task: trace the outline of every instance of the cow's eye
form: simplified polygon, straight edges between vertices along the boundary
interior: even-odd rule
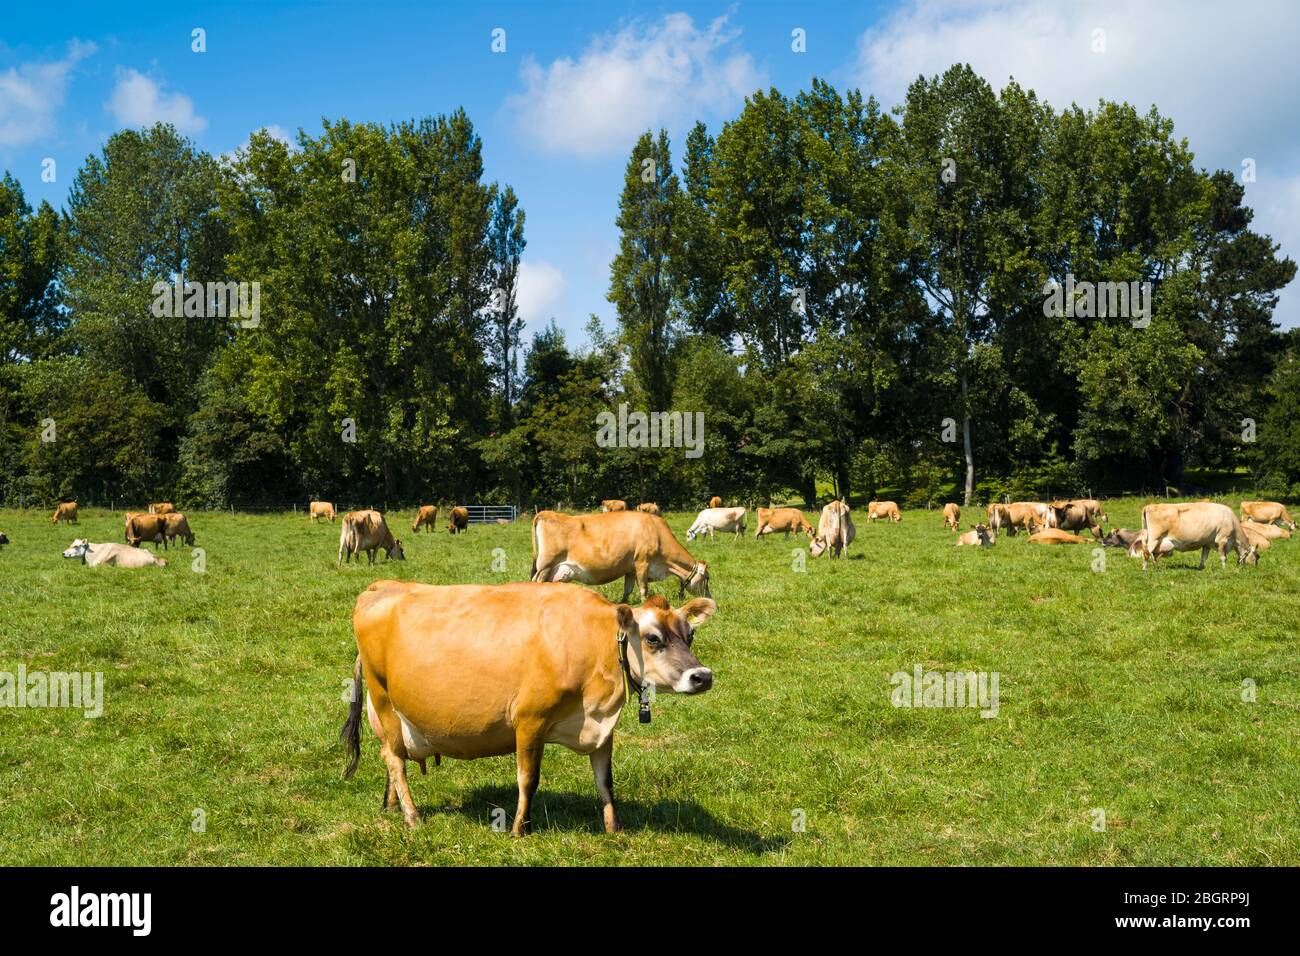
[[[652,634],[646,636],[645,641],[648,646],[655,649],[660,648],[663,643],[661,638],[657,635]]]

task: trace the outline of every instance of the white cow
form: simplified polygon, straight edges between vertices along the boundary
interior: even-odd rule
[[[747,509],[743,507],[719,507],[705,509],[699,512],[695,521],[685,535],[689,541],[707,533],[712,542],[715,532],[732,532],[738,538],[744,533]]]
[[[151,552],[119,543],[91,543],[86,539],[76,539],[63,554],[63,558],[79,558],[89,566],[108,565],[129,568],[166,567],[168,561],[157,557]]]
[[[837,500],[826,505],[821,512],[817,533],[809,547],[810,554],[816,557],[828,552],[833,557],[847,557],[848,546],[852,543],[856,535],[856,531],[848,505]]]

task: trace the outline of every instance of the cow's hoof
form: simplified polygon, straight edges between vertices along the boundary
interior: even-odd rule
[[[414,813],[408,814],[404,813],[404,820],[408,828],[414,829],[420,827],[420,818],[418,814]]]

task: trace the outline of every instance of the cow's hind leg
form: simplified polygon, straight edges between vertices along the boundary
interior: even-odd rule
[[[624,582],[625,588],[620,602],[626,604],[634,586],[638,582],[635,573],[630,573],[625,576]],[[642,598],[644,602],[644,591]]]
[[[540,780],[540,769],[545,743],[544,726],[540,720],[527,720],[519,723],[516,728],[516,743],[518,794],[518,805],[511,832],[514,837],[524,836],[531,831],[530,813],[532,800]]]
[[[611,733],[608,739],[590,755],[590,762],[597,790],[601,803],[603,824],[606,832],[611,833],[621,830],[614,805],[613,790],[612,763],[613,734]]]
[[[1203,570],[1210,550],[1207,546],[1201,549],[1201,555],[1198,570]]]

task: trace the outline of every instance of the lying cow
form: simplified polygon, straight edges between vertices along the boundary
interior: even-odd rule
[[[1240,506],[1242,522],[1257,522],[1263,524],[1271,524],[1277,521],[1286,526],[1292,531],[1296,531],[1296,524],[1282,503],[1271,501],[1242,501]]]
[[[195,542],[195,537],[184,514],[180,513],[171,513],[163,515],[165,542],[169,543],[179,536],[186,546],[193,547]]]
[[[74,500],[69,502],[62,502],[58,504],[51,518],[52,525],[56,525],[61,521],[75,524],[79,524],[77,503]]]
[[[715,495],[709,499],[708,508],[711,509],[719,508],[723,506],[723,499],[719,496]]]
[[[436,531],[436,521],[439,508],[435,505],[424,505],[419,508],[411,529],[413,533],[418,533],[421,527],[425,528],[427,532],[432,532]]]
[[[601,512],[603,513],[623,511],[627,510],[627,505],[626,501],[615,499],[609,499],[601,501]]]
[[[352,618],[358,651],[349,714],[340,734],[350,757],[343,778],[351,778],[359,762],[362,689],[366,686],[366,713],[387,770],[383,809],[401,808],[408,827],[420,823],[406,772],[406,761],[415,760],[423,768],[428,757],[467,759],[516,754],[518,803],[511,834],[521,837],[530,831],[530,812],[546,744],[555,743],[589,756],[607,833],[620,830],[613,795],[612,762],[613,732],[630,691],[653,688],[656,693],[700,694],[712,687],[712,674],[691,652],[694,630],[712,617],[717,607],[709,598],[695,598],[676,610],[657,594],[637,610],[612,603],[596,592],[565,584],[543,583],[441,586],[386,580],[373,583],[357,600]]]
[[[1049,505],[1052,520],[1049,527],[1071,532],[1087,530],[1097,539],[1102,538],[1102,530],[1094,518],[1096,511],[1080,500],[1067,502],[1054,502]]]
[[[591,585],[603,585],[623,576],[625,585],[622,600],[626,602],[635,583],[643,603],[647,600],[649,584],[672,575],[679,580],[679,592],[710,596],[707,564],[695,559],[675,538],[663,518],[633,511],[570,516],[542,510],[532,521],[532,582],[575,581]]]
[[[1268,538],[1272,540],[1281,539],[1290,539],[1292,536],[1292,532],[1283,527],[1273,524],[1267,524],[1250,521],[1245,521],[1241,523],[1243,528],[1248,528],[1257,534]]]
[[[448,533],[457,534],[466,532],[468,527],[468,509],[460,505],[452,508],[449,514],[449,522],[447,526]]]
[[[872,522],[878,519],[887,519],[893,522],[901,522],[901,513],[896,502],[892,501],[873,501],[868,503],[868,520]]]
[[[131,513],[126,519],[125,526],[125,542],[132,547],[138,548],[145,542],[153,542],[156,551],[160,543],[165,550],[167,546],[166,522],[164,515]]]
[[[962,534],[956,539],[956,546],[967,546],[990,547],[996,545],[996,532],[991,533],[989,528],[983,524],[971,525],[972,530]]]
[[[163,515],[176,512],[172,502],[158,502],[152,503],[148,506],[148,513],[151,515]]]
[[[757,520],[756,539],[766,534],[783,533],[788,540],[790,533],[806,533],[811,539],[814,535],[814,530],[799,509],[786,507],[778,508],[760,508],[756,509]]]
[[[1270,549],[1273,539],[1260,531],[1262,525],[1248,521],[1241,523],[1241,528],[1248,542],[1259,554]]]
[[[661,511],[657,503],[642,503],[637,506],[636,510],[640,512],[655,515],[661,515]]]
[[[1258,549],[1249,542],[1235,513],[1227,505],[1211,502],[1148,504],[1142,511],[1143,539],[1143,567],[1145,571],[1149,560],[1154,565],[1162,544],[1167,541],[1176,552],[1201,550],[1199,569],[1203,569],[1211,548],[1218,551],[1222,566],[1226,567],[1226,556],[1229,549],[1236,551],[1239,564],[1255,564],[1258,560]]]
[[[720,508],[722,507],[705,509],[700,512],[686,534],[688,541],[706,534],[713,540],[715,532],[734,533],[737,540],[745,531],[747,509],[743,507]]]
[[[382,514],[374,509],[346,513],[342,519],[338,563],[350,563],[353,557],[359,558],[360,551],[366,551],[369,564],[374,564],[376,550],[383,548],[388,559],[405,560],[401,542],[393,537]]]
[[[946,503],[943,509],[943,516],[945,527],[955,532],[959,531],[959,525],[961,513],[960,507],[954,503]]]
[[[1031,543],[1048,545],[1085,543],[1088,539],[1062,530],[1058,528],[1048,527],[1031,534],[1029,539]]]
[[[330,523],[334,522],[336,515],[335,507],[332,502],[316,501],[312,501],[309,505],[309,519],[314,523],[319,519],[327,519]]]
[[[63,558],[80,558],[84,564],[92,566],[106,565],[129,568],[166,567],[167,561],[145,551],[119,543],[91,543],[86,539],[76,539],[63,554]]]
[[[819,521],[818,530],[809,547],[810,554],[815,557],[828,553],[833,557],[848,557],[847,550],[855,538],[856,532],[848,504],[840,501],[832,501],[823,508]]]

